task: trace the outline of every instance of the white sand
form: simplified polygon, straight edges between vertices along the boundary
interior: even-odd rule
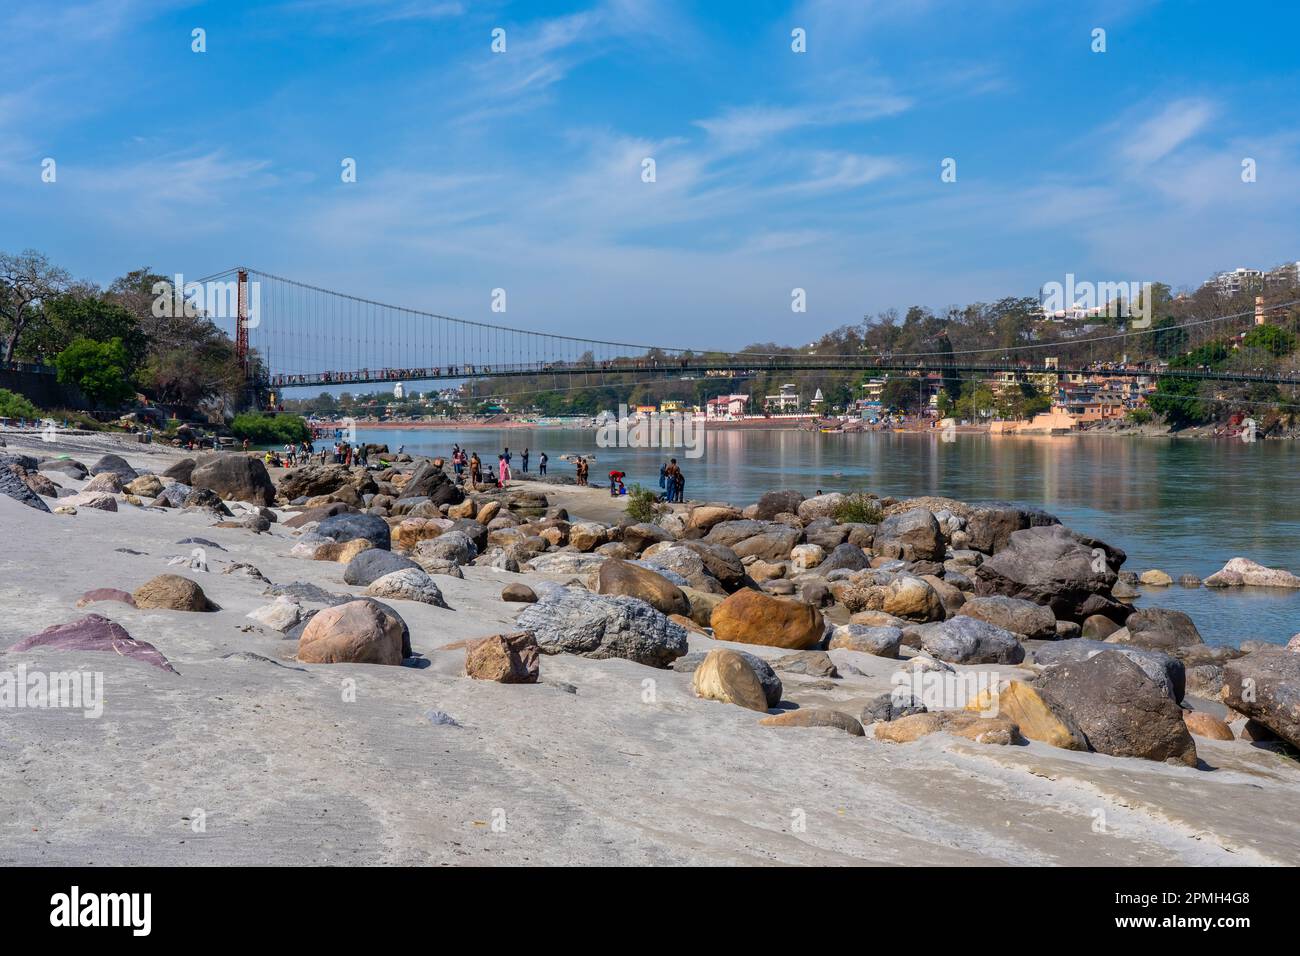
[[[466,580],[436,577],[452,610],[390,601],[410,625],[414,650],[430,660],[428,668],[295,664],[295,643],[269,631],[244,633],[247,612],[268,602],[260,582],[219,572],[232,561],[252,562],[273,582],[310,581],[334,592],[361,594],[342,582],[343,565],[288,558],[293,539],[281,525],[265,535],[213,527],[205,515],[124,510],[45,515],[0,496],[0,649],[53,624],[99,612],[162,650],[180,676],[114,655],[40,650],[3,656],[0,669],[102,670],[106,695],[103,717],[86,720],[79,711],[0,708],[0,863],[73,864],[673,863],[1118,864],[1300,864],[1300,771],[1295,762],[1242,742],[1196,741],[1208,771],[1059,750],[1037,743],[1014,747],[978,746],[941,733],[905,746],[848,736],[836,730],[760,728],[753,712],[692,697],[689,676],[618,661],[543,656],[539,686],[503,686],[461,677],[463,651],[438,652],[449,642],[506,630],[521,607],[498,600],[504,583],[536,577],[466,567]],[[211,574],[187,571],[224,610],[209,614],[138,610],[112,602],[76,609],[78,596],[93,587],[136,588],[190,548],[174,543],[195,534],[229,549],[208,552]],[[806,680],[785,676],[786,697],[803,705],[833,703],[856,715],[864,699],[887,689],[897,662],[837,650],[831,656],[869,676],[847,676],[832,691],[799,689]],[[163,471],[167,452],[120,451],[137,466]],[[424,716],[431,709],[447,712],[463,726],[435,726]],[[692,650],[717,645],[693,634]],[[347,681],[355,681],[355,703],[344,700]],[[204,833],[186,821],[203,812]],[[771,659],[779,651],[746,647]]]

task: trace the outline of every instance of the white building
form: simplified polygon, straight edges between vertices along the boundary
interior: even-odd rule
[[[398,381],[394,386],[393,391],[393,395],[395,399],[400,400],[404,399],[404,384]]]

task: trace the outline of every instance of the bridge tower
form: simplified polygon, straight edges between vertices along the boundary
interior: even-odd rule
[[[238,282],[236,338],[236,354],[241,369],[247,378],[249,372],[248,354],[249,350],[248,321],[248,274],[247,270],[240,268],[237,274]]]

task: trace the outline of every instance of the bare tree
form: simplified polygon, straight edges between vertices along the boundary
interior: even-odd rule
[[[67,271],[52,264],[44,254],[28,249],[17,255],[0,253],[0,319],[7,336],[4,358],[5,362],[12,362],[21,335],[37,313],[36,307],[44,300],[67,291],[72,279]]]

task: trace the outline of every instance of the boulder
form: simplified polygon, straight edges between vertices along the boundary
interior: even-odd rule
[[[957,612],[958,615],[968,616],[994,624],[1027,639],[1040,639],[1048,640],[1056,638],[1056,620],[1048,608],[1030,601],[999,595],[969,598]]]
[[[1069,719],[1082,731],[1091,749],[1104,754],[1178,763],[1193,767],[1197,765],[1196,748],[1177,704],[1131,660],[1117,651],[1107,651],[1081,662],[1066,662],[1047,667],[1035,683],[1035,689],[1052,711]]]
[[[154,645],[133,639],[120,625],[99,615],[91,614],[72,622],[51,626],[39,633],[21,639],[8,650],[13,654],[41,647],[69,651],[82,650],[98,652],[109,652],[145,663],[171,673],[177,673],[175,669]]]
[[[575,589],[554,587],[547,590],[536,603],[526,606],[515,622],[519,627],[533,631],[543,654],[571,653],[592,658],[623,658],[656,667],[665,667],[688,651],[687,631],[645,602],[633,597],[595,594]]]
[[[221,609],[208,599],[199,585],[190,579],[174,574],[163,574],[153,578],[135,590],[132,596],[137,607],[144,609],[166,609],[196,612],[216,611]]]
[[[796,649],[811,648],[822,640],[824,633],[824,623],[820,611],[800,602],[771,596],[752,589],[742,589],[732,594],[715,607],[710,618],[715,637],[719,640]]]
[[[274,504],[276,494],[275,487],[262,461],[255,456],[236,453],[219,453],[199,458],[188,483],[197,488],[208,488],[220,495],[223,499],[250,502],[262,505]]]
[[[900,628],[886,626],[869,626],[860,624],[848,623],[836,627],[832,633],[828,647],[832,650],[838,649],[855,651],[883,657],[898,658],[902,635]]]
[[[367,539],[374,547],[386,550],[391,550],[391,534],[389,524],[381,517],[365,514],[342,513],[326,518],[320,522],[316,530],[318,534],[331,538],[338,542],[346,542],[356,539]]]
[[[1037,649],[1033,654],[1034,662],[1045,667],[1070,662],[1082,662],[1108,651],[1117,651],[1132,661],[1175,702],[1181,702],[1185,692],[1186,671],[1183,663],[1173,656],[1159,651],[1086,639],[1075,639],[1057,642]]]
[[[140,475],[140,476],[126,484],[124,490],[129,493],[140,497],[155,498],[162,494],[165,486],[158,476],[150,474]]]
[[[9,497],[21,504],[42,512],[49,513],[50,509],[36,492],[32,490],[23,477],[10,467],[0,465],[0,494]],[[18,469],[23,471],[25,475],[25,469]]]
[[[848,500],[848,496],[837,492],[820,495],[805,499],[799,503],[797,510],[798,517],[806,524],[822,518],[834,519],[838,511]]]
[[[876,553],[883,556],[909,561],[922,560],[943,560],[946,546],[937,520],[931,512],[923,508],[914,508],[901,513],[890,515],[882,519],[875,532],[873,546]]]
[[[647,523],[639,523],[630,525],[623,529],[622,543],[633,552],[638,554],[654,543],[673,540],[671,533],[655,524]]]
[[[366,595],[378,598],[416,601],[446,609],[448,606],[439,588],[426,571],[418,566],[414,566],[391,571],[371,581],[366,591]],[[384,554],[389,553],[378,551],[374,553]]]
[[[704,541],[688,540],[679,542],[675,546],[687,549],[698,555],[703,563],[705,571],[714,578],[728,591],[733,591],[743,586],[745,582],[745,568],[740,556],[728,546]]]
[[[494,635],[469,642],[466,647],[465,673],[471,678],[510,684],[537,683],[540,669],[540,655],[537,641],[529,630],[512,633]]]
[[[921,631],[921,647],[938,660],[959,664],[977,664],[984,663],[1017,664],[1024,660],[1024,649],[1014,633],[990,623],[973,617],[958,616],[949,620],[925,626]]]
[[[821,546],[814,544],[802,544],[794,546],[789,555],[792,566],[797,570],[804,571],[816,568],[823,563],[826,557],[825,551]]]
[[[1012,680],[996,691],[981,693],[966,705],[967,710],[1004,717],[1014,722],[1024,737],[1064,749],[1085,751],[1089,748],[1084,734],[1069,718],[1054,711],[1032,685],[1016,680]]]
[[[454,562],[457,566],[471,563],[478,555],[478,548],[467,534],[459,529],[453,529],[435,538],[423,540],[416,545],[414,555],[417,560],[438,560]]]
[[[996,554],[1007,546],[1013,533],[1028,528],[1060,524],[1056,517],[1038,509],[1024,508],[1002,502],[976,505],[966,517],[965,531],[969,548],[987,554]]]
[[[98,475],[107,471],[117,475],[123,484],[131,481],[138,477],[138,472],[121,457],[115,454],[106,454],[91,466],[89,470],[91,475]]]
[[[851,716],[836,710],[824,708],[800,708],[794,710],[761,718],[758,723],[764,726],[782,728],[816,728],[827,727],[843,731],[852,736],[865,736],[861,723]]]
[[[1184,711],[1183,718],[1188,730],[1191,734],[1211,739],[1230,741],[1236,738],[1226,722],[1203,711]]]
[[[1120,626],[1105,615],[1095,614],[1087,617],[1082,621],[1080,636],[1086,639],[1102,641],[1117,631]]]
[[[767,708],[776,707],[782,699],[783,687],[781,680],[769,663],[764,659],[745,651],[736,651],[749,665],[759,679],[764,691]],[[680,673],[693,674],[709,652],[698,651],[687,654],[673,661],[671,668]]]
[[[818,678],[838,679],[840,675],[833,661],[825,651],[810,650],[785,655],[772,662],[773,669],[786,673]]]
[[[84,491],[60,499],[60,504],[65,507],[84,508],[113,512],[118,511],[118,501],[112,494],[92,491]]]
[[[793,490],[778,490],[769,492],[761,496],[756,505],[755,517],[760,520],[773,520],[778,514],[789,513],[797,513],[798,509],[804,498],[800,492]]]
[[[1056,618],[1079,621],[1090,614],[1087,603],[1090,598],[1099,598],[1111,603],[1110,592],[1117,579],[1115,570],[1124,559],[1124,553],[1091,539],[1082,537],[1059,525],[1044,525],[1013,532],[1006,546],[976,569],[976,593],[982,596],[1001,595],[1024,599],[1050,608]]]
[[[716,524],[722,521],[738,520],[742,517],[739,511],[729,506],[715,505],[701,505],[692,509],[689,513],[687,521],[687,527],[702,532],[706,532]]]
[[[1107,642],[1128,644],[1139,647],[1173,653],[1184,647],[1203,644],[1203,640],[1191,618],[1185,613],[1170,609],[1153,607],[1139,610],[1128,616],[1124,628],[1118,629],[1106,638]]]
[[[403,492],[405,496],[427,496],[434,505],[459,504],[464,498],[464,494],[446,473],[440,461],[435,465],[434,461],[426,461],[417,467],[404,487]]]
[[[692,684],[696,697],[728,703],[766,713],[768,706],[765,691],[757,674],[743,655],[733,650],[717,649],[708,652],[694,672]]]
[[[397,614],[376,601],[358,600],[322,609],[313,616],[299,639],[297,659],[309,663],[362,663],[400,665],[403,658],[403,641],[404,623]]]
[[[1150,569],[1141,573],[1139,577],[1139,583],[1146,586],[1163,587],[1172,585],[1173,579],[1165,571],[1158,569]]]
[[[850,571],[863,570],[870,567],[870,560],[862,548],[847,542],[835,546],[828,556],[816,569],[818,574],[824,576],[835,570],[845,569]]]
[[[887,722],[897,720],[903,717],[927,712],[927,708],[922,700],[906,692],[905,688],[896,687],[894,691],[881,694],[873,698],[865,705],[861,714],[861,723],[867,725],[877,722]]]
[[[349,561],[344,571],[343,578],[346,583],[363,587],[392,572],[404,569],[420,569],[419,565],[410,559],[390,551],[372,548],[361,552]]]
[[[578,522],[570,526],[569,533],[569,544],[580,552],[589,552],[607,541],[608,530],[606,526],[592,522]]]
[[[163,472],[163,477],[169,478],[186,485],[192,485],[192,473],[197,464],[194,458],[183,458],[172,465]]]
[[[601,564],[597,572],[597,592],[601,594],[622,595],[642,599],[664,614],[689,614],[690,604],[682,590],[659,573],[619,559],[611,558]]]
[[[302,607],[296,599],[287,595],[278,596],[273,602],[251,611],[245,616],[261,625],[282,633],[288,632],[302,620]]]
[[[111,588],[97,588],[85,592],[75,605],[80,608],[92,603],[103,601],[114,601],[124,603],[132,607],[136,606],[132,595],[122,590]]]
[[[517,582],[506,585],[502,590],[501,599],[506,602],[521,603],[535,603],[538,599],[536,594],[532,588],[521,582]]]
[[[336,463],[314,463],[289,470],[280,478],[277,495],[286,501],[293,501],[301,497],[312,498],[328,496],[347,488],[360,495],[377,493],[378,486],[366,472],[357,473],[347,466]]]
[[[1204,579],[1203,584],[1207,587],[1224,587],[1247,586],[1272,587],[1293,589],[1300,588],[1300,578],[1286,570],[1268,568],[1254,561],[1240,557],[1234,557],[1225,564],[1224,568]]]
[[[1224,681],[1223,700],[1230,707],[1260,724],[1295,747],[1300,748],[1300,654],[1282,647],[1272,647],[1259,650],[1224,664]]]

